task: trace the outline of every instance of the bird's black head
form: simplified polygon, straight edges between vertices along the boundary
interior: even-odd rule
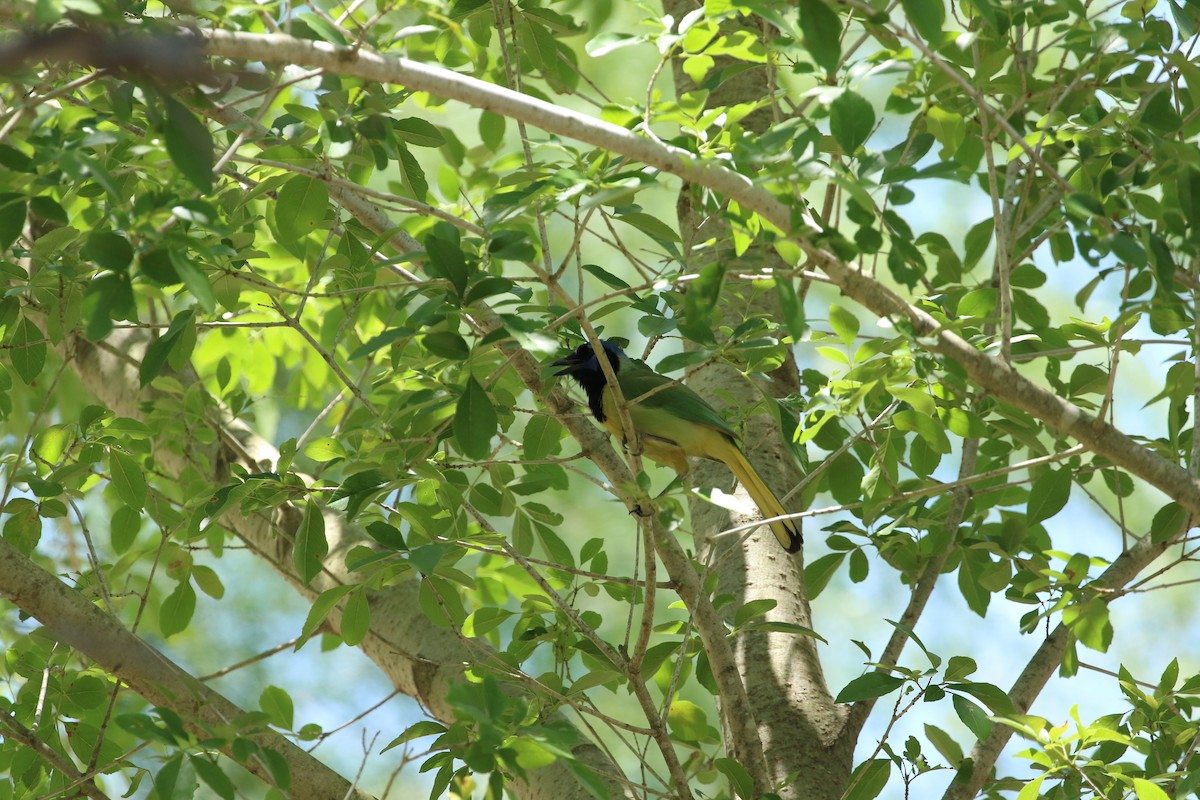
[[[605,419],[603,408],[603,390],[606,384],[606,378],[591,344],[585,341],[571,354],[554,362],[552,366],[563,367],[554,375],[561,376],[566,375],[574,379],[586,393],[590,408],[598,421],[603,423]],[[624,354],[620,347],[608,340],[599,340],[602,347],[609,359],[614,375],[619,371],[620,357]]]

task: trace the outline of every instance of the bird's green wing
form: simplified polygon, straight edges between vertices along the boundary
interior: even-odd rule
[[[676,384],[669,378],[658,373],[640,360],[625,357],[617,374],[617,379],[626,402],[632,402],[641,396],[665,384],[673,384],[637,401],[637,405],[644,406],[647,411],[665,411],[682,420],[712,427],[734,438],[737,434],[724,419],[702,398],[693,390],[682,384]]]

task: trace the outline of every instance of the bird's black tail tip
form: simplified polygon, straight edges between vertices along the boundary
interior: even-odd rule
[[[794,525],[788,524],[783,527],[786,534],[786,543],[781,536],[780,541],[786,552],[793,554],[800,552],[803,547],[803,535],[798,525]]]

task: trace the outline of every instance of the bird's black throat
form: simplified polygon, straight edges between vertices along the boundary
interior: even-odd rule
[[[556,363],[567,367],[557,374],[570,376],[580,385],[588,399],[588,405],[597,421],[604,424],[606,417],[603,408],[603,391],[608,381],[590,344],[585,342],[570,356]],[[606,347],[605,351],[615,376],[620,368],[619,355]]]

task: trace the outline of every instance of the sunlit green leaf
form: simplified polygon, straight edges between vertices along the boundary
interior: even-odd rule
[[[159,609],[159,623],[160,631],[165,638],[186,630],[195,612],[196,602],[196,594],[189,581],[185,579],[177,584],[175,588],[163,601]]]
[[[1067,469],[1047,469],[1035,480],[1030,489],[1027,507],[1027,520],[1030,524],[1051,518],[1061,511],[1069,499],[1072,482],[1071,472]]]
[[[117,450],[111,450],[109,456],[110,480],[116,493],[127,506],[139,510],[145,507],[148,493],[148,486],[143,469],[137,460],[126,454]]]
[[[347,645],[354,646],[360,644],[367,634],[370,624],[370,611],[366,590],[360,589],[350,594],[343,609],[340,632],[343,640]]]
[[[875,698],[888,694],[897,689],[904,683],[903,679],[897,676],[882,672],[868,672],[850,681],[839,693],[835,702],[840,703],[848,703]]]
[[[860,95],[850,90],[845,90],[830,104],[830,132],[845,153],[853,155],[867,139],[873,130],[876,120],[874,110],[870,103]]]
[[[14,369],[26,384],[32,384],[41,372],[45,364],[47,348],[45,337],[37,325],[22,315],[17,321],[7,342],[9,348],[8,355]]]
[[[837,15],[824,0],[800,0],[800,24],[806,49],[819,66],[827,73],[832,74],[838,66],[841,56],[842,23]]]
[[[310,499],[306,502],[301,520],[296,530],[293,551],[293,563],[301,581],[307,585],[323,568],[325,556],[330,552],[325,532],[325,524],[322,509],[315,500]]]
[[[482,459],[487,457],[491,450],[491,442],[497,431],[498,425],[497,415],[488,393],[473,377],[469,377],[457,404],[454,420],[455,437],[464,454],[473,459]]]
[[[259,699],[259,706],[269,717],[272,724],[285,730],[291,730],[294,725],[294,711],[293,702],[287,691],[277,686],[267,686],[261,693]]]
[[[300,174],[289,179],[278,191],[278,198],[273,207],[275,221],[281,237],[281,243],[299,255],[303,255],[303,246],[299,243],[317,228],[324,218],[329,204],[328,188],[322,182]]]
[[[168,96],[162,96],[167,111],[164,135],[167,151],[178,169],[196,188],[205,193],[211,192],[213,187],[214,145],[212,135],[205,124],[192,112],[176,100]]]
[[[921,36],[928,42],[935,45],[940,43],[945,15],[945,7],[942,0],[901,0],[901,5],[909,21]]]

